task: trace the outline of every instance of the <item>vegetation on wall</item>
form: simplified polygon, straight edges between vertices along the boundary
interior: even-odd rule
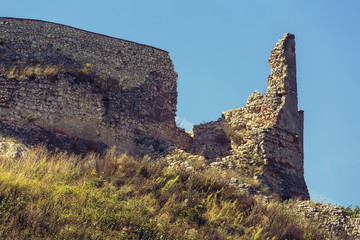
[[[52,77],[58,75],[56,74],[64,73],[65,71],[64,67],[60,66],[52,65],[43,65],[37,64],[33,66],[30,66],[22,67],[17,65],[10,67],[0,66],[0,73],[4,76],[10,79],[25,80],[36,76],[37,77],[41,76],[48,77]]]
[[[106,91],[110,88],[118,88],[118,81],[114,79],[100,75],[99,77],[93,69],[94,67],[89,63],[85,63],[83,67],[78,69],[74,68],[67,67],[60,65],[44,65],[38,64],[24,67],[19,65],[9,66],[0,65],[0,76],[4,76],[8,79],[15,79],[18,81],[33,80],[38,78],[45,77],[49,79],[55,80],[59,74],[67,74],[71,76],[75,77],[75,82],[90,82],[94,83],[95,87],[99,89],[103,89]]]

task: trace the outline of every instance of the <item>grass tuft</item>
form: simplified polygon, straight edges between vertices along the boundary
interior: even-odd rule
[[[35,64],[37,65],[24,67],[18,66],[13,66],[10,68],[3,67],[5,66],[0,67],[0,71],[2,75],[10,79],[14,79],[15,78],[19,80],[25,80],[35,76],[38,77],[38,76],[51,77],[55,76],[58,74],[65,72],[64,68],[60,66],[50,65],[45,65]]]

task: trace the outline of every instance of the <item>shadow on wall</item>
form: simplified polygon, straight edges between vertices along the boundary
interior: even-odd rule
[[[61,150],[66,152],[84,155],[88,153],[93,152],[101,154],[104,154],[108,147],[106,144],[99,142],[85,140],[77,138],[70,137],[60,131],[56,132],[57,131],[52,132],[48,130],[44,129],[32,129],[18,128],[14,129],[14,127],[1,121],[0,120],[1,136],[7,138],[11,138],[15,139],[24,144],[28,146],[34,146],[44,144],[51,151]]]

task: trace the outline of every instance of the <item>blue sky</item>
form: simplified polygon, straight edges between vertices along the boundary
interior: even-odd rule
[[[271,50],[285,32],[296,34],[299,105],[305,112],[305,177],[312,196],[315,200],[321,200],[343,205],[360,205],[359,175],[360,161],[359,155],[360,145],[360,107],[359,103],[360,77],[360,1],[354,0],[339,1],[331,0],[303,1],[287,0],[227,0],[223,1],[205,0],[89,0],[85,1],[53,0],[19,0],[1,2],[0,16],[41,19],[154,46],[169,51],[179,77],[178,84],[178,116],[191,123],[199,123],[218,119],[223,111],[244,106],[248,95],[255,90],[266,92],[267,77],[270,71],[267,61]]]

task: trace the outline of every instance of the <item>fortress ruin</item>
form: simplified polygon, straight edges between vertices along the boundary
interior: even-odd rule
[[[51,149],[57,148],[73,152],[102,151],[112,146],[116,146],[118,151],[141,156],[147,154],[166,154],[170,147],[177,147],[193,154],[202,155],[214,165],[221,165],[251,156],[260,159],[263,166],[263,172],[256,176],[284,198],[299,196],[303,198],[309,198],[303,172],[303,111],[298,110],[297,99],[296,64],[294,34],[285,34],[272,51],[269,61],[271,73],[268,79],[268,89],[266,94],[252,93],[249,98],[245,107],[224,112],[218,121],[197,125],[190,134],[176,127],[175,119],[177,100],[177,75],[167,52],[153,47],[89,32],[59,24],[35,20],[8,18],[0,18],[0,132],[2,136],[16,138],[29,145],[44,144]]]

